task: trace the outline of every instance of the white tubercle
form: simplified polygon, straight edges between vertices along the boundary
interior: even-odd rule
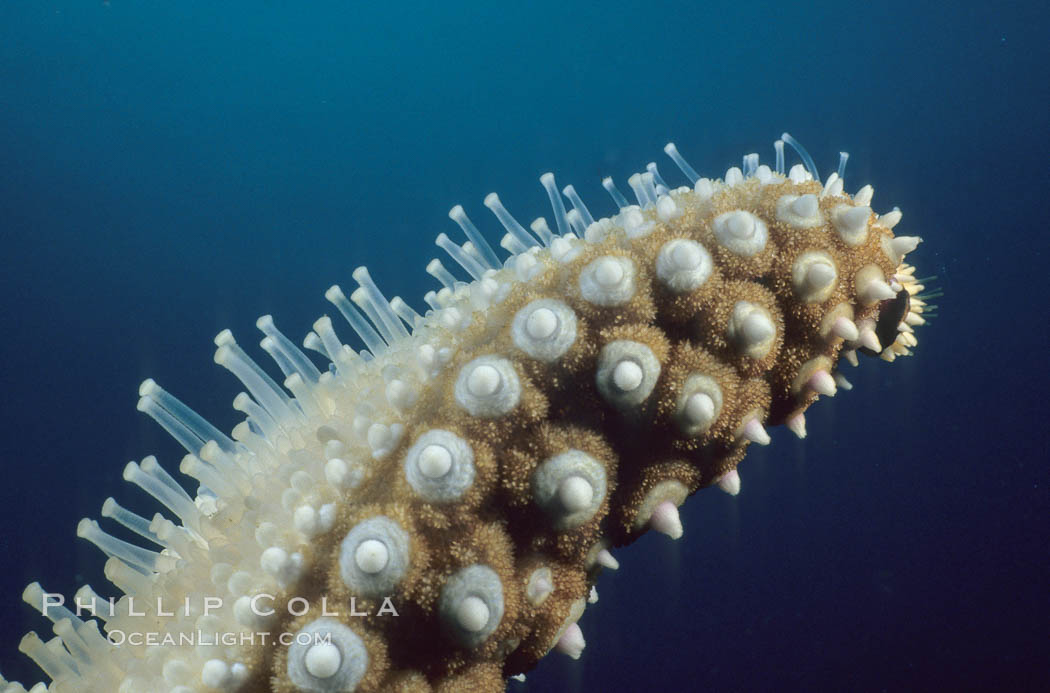
[[[564,509],[570,513],[575,513],[590,507],[594,497],[594,489],[588,480],[580,476],[569,476],[560,483],[558,490],[558,497]]]
[[[475,367],[470,372],[467,379],[467,387],[469,391],[473,396],[481,398],[490,396],[499,390],[501,383],[500,373],[494,366],[484,364]]]
[[[655,226],[654,222],[647,220],[640,207],[636,205],[629,205],[621,210],[620,214],[616,217],[624,229],[628,237],[633,239],[647,235]]]
[[[666,223],[682,216],[684,212],[669,195],[661,195],[657,200],[656,208],[658,218],[662,221]]]
[[[565,631],[559,639],[556,645],[557,650],[575,660],[580,658],[586,645],[582,631],[577,623],[572,623],[567,627]]]
[[[613,555],[606,549],[601,549],[598,553],[596,561],[599,565],[610,570],[617,570],[620,565]]]
[[[563,530],[576,528],[590,521],[596,514],[604,501],[607,490],[606,470],[598,460],[580,450],[571,449],[554,456],[541,463],[532,474],[531,481],[532,492],[536,503],[546,514],[556,529]]]
[[[218,659],[211,659],[206,662],[202,668],[201,673],[201,683],[210,688],[222,689],[226,689],[232,681],[231,669],[225,661]]]
[[[895,251],[902,257],[907,254],[915,250],[922,240],[920,236],[895,236],[891,242]]]
[[[598,258],[590,263],[580,272],[578,283],[580,292],[584,299],[596,305],[608,307],[621,305],[629,301],[635,295],[635,271],[634,264],[629,258],[609,255]]]
[[[609,402],[618,408],[627,410],[635,408],[647,399],[655,386],[661,370],[660,364],[650,348],[643,343],[626,340],[616,340],[605,345],[599,355],[596,382],[600,394]]]
[[[776,335],[776,328],[770,316],[765,308],[747,301],[739,301],[735,305],[727,326],[727,337],[741,353],[756,359],[760,359],[766,356],[773,346]]]
[[[544,340],[552,336],[557,329],[558,325],[557,315],[548,308],[541,308],[532,312],[528,317],[525,326],[525,332],[531,339],[538,340]]]
[[[389,551],[386,544],[376,539],[368,539],[359,543],[354,553],[354,559],[359,569],[366,573],[372,574],[380,572],[388,565],[389,559]]]
[[[766,185],[780,182],[781,179],[777,176],[769,166],[765,164],[760,164],[755,171],[755,177],[764,185]]]
[[[470,648],[477,647],[495,631],[503,616],[505,607],[502,584],[498,575],[490,566],[475,564],[460,570],[447,579],[443,587],[438,602],[438,610],[446,631],[463,646]]]
[[[704,178],[699,178],[694,185],[694,192],[700,202],[705,202],[713,196],[714,192],[714,184],[710,179]]]
[[[840,237],[846,245],[853,247],[860,246],[866,241],[868,233],[868,222],[872,213],[871,208],[866,206],[856,207],[849,205],[838,205],[832,212],[832,221]]]
[[[364,474],[363,468],[358,463],[349,463],[341,458],[332,458],[325,464],[325,476],[328,482],[336,488],[342,490],[355,488],[363,478]]]
[[[456,613],[456,617],[460,627],[469,632],[476,633],[482,630],[488,622],[490,615],[490,610],[483,600],[474,596],[468,596],[460,602],[459,606]]]
[[[577,334],[577,320],[574,311],[564,302],[554,299],[539,299],[531,302],[518,311],[511,326],[511,335],[515,346],[533,358],[546,362],[553,362],[565,354],[575,342]]]
[[[325,693],[355,690],[369,669],[370,661],[368,651],[363,641],[350,627],[332,618],[325,617],[316,619],[295,633],[287,652],[286,672],[295,690]]]
[[[552,572],[549,567],[544,566],[533,570],[526,582],[525,589],[526,600],[533,606],[538,606],[544,602],[554,590]]]
[[[776,209],[776,217],[780,221],[796,228],[813,228],[823,225],[824,220],[820,210],[818,198],[812,193],[799,196],[793,195],[783,195],[778,199]]]
[[[385,392],[387,401],[395,408],[401,410],[406,410],[412,406],[417,400],[420,392],[403,380],[399,379],[394,379],[387,384]]]
[[[832,332],[835,336],[850,342],[855,341],[859,338],[859,331],[857,325],[851,320],[842,315],[836,319],[832,326]]]
[[[812,180],[812,177],[806,169],[805,165],[799,164],[794,164],[789,171],[788,176],[790,181],[796,184],[800,184]]]
[[[879,216],[876,222],[878,225],[891,230],[899,223],[902,217],[902,211],[898,208],[894,207],[894,209],[887,213]]]
[[[819,369],[814,372],[810,377],[808,384],[811,389],[821,395],[828,396],[834,396],[836,393],[836,387],[834,379],[827,370]]]
[[[684,435],[697,436],[708,431],[720,415],[723,402],[723,395],[720,387],[714,379],[701,373],[691,373],[686,379],[682,386],[678,399],[676,415],[678,425]]]
[[[860,342],[862,346],[876,352],[882,352],[882,347],[878,338],[873,329],[869,328],[860,330]]]
[[[821,197],[832,197],[841,195],[843,190],[843,181],[836,172],[829,175],[829,176],[824,185],[821,193]]]
[[[357,523],[347,534],[341,543],[338,564],[342,581],[355,594],[371,597],[387,594],[396,587],[409,569],[411,561],[411,541],[409,535],[397,522],[383,515],[377,515]]]
[[[376,422],[370,425],[366,433],[366,440],[372,452],[372,457],[377,460],[382,459],[394,449],[399,442],[404,430],[403,424],[397,423],[388,425]]]
[[[312,676],[319,679],[329,679],[337,673],[342,663],[342,655],[337,646],[331,642],[316,642],[309,647],[304,658],[304,664],[307,672]]]
[[[883,249],[888,258],[894,263],[900,264],[908,253],[913,252],[922,241],[921,237],[917,236],[898,236],[892,237],[884,236],[882,240]]]
[[[869,184],[862,186],[854,196],[853,200],[855,204],[863,206],[869,206],[873,198],[874,188]]]
[[[625,393],[636,390],[642,383],[644,376],[642,369],[637,363],[627,360],[623,360],[616,364],[613,371],[612,380],[616,387]]]
[[[805,419],[803,414],[799,413],[789,418],[786,422],[786,427],[800,439],[804,439],[807,435]]]
[[[272,546],[263,551],[260,557],[260,567],[267,573],[273,576],[281,586],[293,584],[299,577],[302,567],[302,557],[299,553],[288,554],[283,548]]]
[[[770,445],[771,439],[768,433],[762,425],[761,421],[756,417],[752,417],[746,421],[739,431],[739,435],[743,438],[760,445]]]
[[[457,404],[473,416],[481,418],[494,418],[506,414],[516,407],[521,397],[521,385],[513,365],[505,358],[495,355],[485,355],[472,360],[461,369],[454,387],[454,396]]]
[[[734,210],[718,215],[713,222],[714,233],[719,243],[733,253],[743,257],[751,257],[761,252],[766,246],[768,238],[768,230],[764,222],[753,214],[744,210]]]
[[[706,249],[699,243],[690,239],[675,239],[664,244],[660,250],[656,262],[656,271],[658,279],[666,288],[675,293],[682,293],[697,289],[707,281],[713,269],[712,259]]]
[[[699,392],[691,395],[686,399],[686,403],[684,409],[684,417],[689,425],[699,427],[709,427],[715,418],[716,412],[715,404],[711,396],[703,392]]]
[[[424,447],[420,452],[417,464],[421,473],[428,478],[435,479],[445,476],[451,468],[452,464],[452,456],[448,449],[441,445],[437,444],[432,444]]]
[[[821,251],[809,251],[801,254],[795,261],[792,267],[792,284],[795,295],[801,300],[807,303],[817,303],[825,301],[835,289],[838,277],[837,271],[834,260],[828,253]]]
[[[297,531],[309,538],[318,534],[320,530],[320,525],[319,516],[316,510],[310,505],[303,505],[296,508],[293,514],[293,524]]]
[[[728,494],[732,496],[738,495],[741,489],[741,480],[739,474],[736,469],[732,469],[721,476],[717,482],[719,487]]]
[[[451,432],[443,429],[430,429],[421,434],[404,455],[403,472],[413,491],[428,502],[445,503],[458,500],[471,488],[476,474],[473,450],[466,440]]]
[[[683,528],[677,506],[672,501],[663,501],[654,508],[649,519],[650,526],[655,530],[667,535],[673,539],[679,539],[683,534]]]
[[[855,282],[858,300],[863,305],[867,306],[872,305],[880,301],[894,298],[897,294],[886,281],[881,269],[874,265],[868,265],[857,272]]]

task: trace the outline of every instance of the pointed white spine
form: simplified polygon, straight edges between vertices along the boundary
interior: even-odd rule
[[[765,446],[770,444],[771,438],[757,417],[753,417],[748,419],[742,427],[740,433],[741,437],[757,444]]]
[[[880,268],[876,265],[867,265],[856,272],[855,279],[856,292],[858,300],[862,305],[869,306],[881,301],[894,298],[896,293],[885,280],[885,276]]]
[[[803,414],[799,413],[789,418],[786,422],[786,427],[800,439],[804,439],[807,435],[805,419]]]
[[[727,472],[720,477],[717,483],[720,488],[727,493],[732,496],[738,495],[741,489],[741,480],[738,472],[735,468]]]
[[[882,346],[878,338],[873,329],[869,328],[861,329],[860,336],[860,342],[862,346],[872,351],[878,352],[882,352]]]
[[[677,506],[672,501],[663,501],[655,507],[649,520],[649,524],[653,529],[666,535],[673,539],[679,539],[683,534],[683,527]]]
[[[900,209],[894,206],[894,209],[887,213],[879,216],[876,223],[880,226],[892,230],[900,221],[902,217],[902,213]]]
[[[610,570],[617,570],[620,566],[619,561],[606,549],[599,550],[596,561],[601,566]]]
[[[835,381],[828,371],[822,369],[814,372],[810,377],[808,384],[811,389],[821,395],[830,397],[836,395],[836,390]]]
[[[835,336],[847,341],[856,341],[859,337],[859,331],[857,325],[850,319],[843,316],[836,319],[832,326],[832,332]]]
[[[565,631],[559,639],[556,646],[557,650],[575,660],[580,658],[586,645],[582,631],[576,622],[568,626]]]

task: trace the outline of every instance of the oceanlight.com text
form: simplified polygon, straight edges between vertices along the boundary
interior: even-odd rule
[[[151,646],[228,646],[264,646],[274,641],[286,647],[294,642],[304,646],[330,643],[331,633],[282,632],[277,634],[266,632],[215,632],[197,631],[172,633],[155,631],[150,632],[127,631],[116,629],[107,632],[106,637],[112,645]]]

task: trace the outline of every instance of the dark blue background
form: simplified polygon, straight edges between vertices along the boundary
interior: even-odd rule
[[[138,382],[151,375],[222,428],[232,427],[236,382],[212,362],[212,336],[228,326],[250,350],[258,339],[253,320],[265,312],[296,339],[326,310],[322,292],[364,262],[387,292],[417,300],[432,283],[423,270],[438,231],[457,232],[445,212],[458,201],[491,232],[498,228],[479,203],[491,189],[526,220],[547,212],[537,175],[551,169],[605,214],[611,211],[598,182],[607,173],[620,180],[658,156],[670,138],[702,172],[718,176],[751,150],[770,160],[773,140],[786,128],[809,148],[827,174],[843,148],[851,152],[846,188],[874,183],[877,212],[898,205],[906,212],[899,230],[926,238],[913,260],[945,290],[938,321],[920,330],[918,356],[891,365],[872,360],[847,373],[857,388],[813,409],[804,443],[780,430],[742,465],[743,492],[736,500],[709,489],[684,507],[685,540],[651,536],[618,553],[624,567],[599,579],[600,602],[581,621],[589,646],[579,663],[554,654],[529,676],[529,691],[1045,689],[1050,683],[1048,610],[1047,257],[1050,22],[1045,3],[807,3],[645,3],[579,8],[570,3],[146,2],[34,2],[0,4],[0,461],[1,669],[6,676],[37,680],[35,668],[15,651],[24,630],[50,631],[18,597],[30,580],[69,594],[86,580],[102,589],[101,558],[72,532],[79,517],[96,515],[107,494],[150,514],[153,508],[119,479],[123,463],[154,452],[173,469],[182,450],[134,408]]]

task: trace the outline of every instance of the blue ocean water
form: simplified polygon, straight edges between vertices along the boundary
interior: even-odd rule
[[[926,239],[912,259],[944,292],[937,320],[919,330],[918,355],[889,364],[870,359],[848,373],[856,389],[812,408],[805,442],[782,430],[743,462],[740,497],[704,490],[683,506],[684,539],[648,536],[618,553],[623,568],[599,579],[600,600],[580,621],[589,645],[579,662],[553,654],[510,691],[772,690],[780,691],[1043,690],[1050,688],[1048,524],[1046,209],[1050,121],[1050,13],[1044,3],[616,3],[82,2],[41,1],[0,4],[0,382],[0,566],[0,672],[28,683],[40,675],[15,649],[24,631],[50,629],[19,597],[29,581],[69,595],[87,581],[102,591],[101,557],[72,533],[80,517],[96,517],[104,497],[152,514],[151,505],[119,477],[125,462],[153,453],[172,469],[184,453],[134,406],[140,381],[151,376],[225,430],[238,420],[228,405],[240,386],[212,361],[212,337],[227,327],[255,354],[255,317],[269,312],[286,333],[299,338],[328,307],[322,292],[364,263],[383,288],[421,307],[437,232],[457,232],[445,214],[457,202],[494,233],[480,200],[493,189],[523,219],[547,213],[538,174],[552,169],[604,214],[611,211],[599,179],[624,178],[655,158],[668,174],[660,148],[670,139],[705,174],[718,176],[750,151],[772,159],[772,141],[786,129],[807,146],[826,175],[848,149],[847,190],[873,183],[876,212],[902,207],[901,231]]]

